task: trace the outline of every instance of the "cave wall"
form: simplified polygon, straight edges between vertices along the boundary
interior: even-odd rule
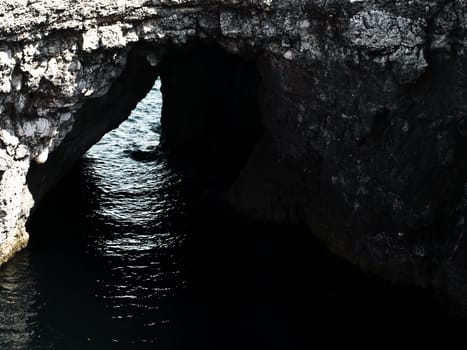
[[[466,212],[466,124],[467,100],[466,27],[467,4],[461,0],[427,1],[294,1],[290,0],[146,1],[21,1],[1,0],[0,6],[0,101],[0,218],[0,263],[24,245],[28,238],[24,226],[33,203],[30,192],[37,202],[69,165],[105,133],[125,118],[159,73],[170,83],[176,78],[175,48],[183,49],[199,41],[222,47],[226,55],[234,55],[258,76],[256,93],[261,129],[250,156],[228,194],[232,206],[246,215],[267,221],[303,223],[335,252],[369,270],[391,279],[434,288],[456,300],[462,307],[467,305],[465,218]],[[165,135],[174,147],[186,129],[170,126],[172,119],[167,117]],[[171,89],[181,95],[182,86]]]
[[[258,94],[261,79],[255,61],[242,58],[228,53],[220,47],[206,42],[194,42],[181,48],[170,48],[158,68],[162,84],[163,104],[161,123],[161,146],[175,163],[186,169],[195,168],[197,172],[218,180],[226,185],[235,180],[263,132],[260,118]]]

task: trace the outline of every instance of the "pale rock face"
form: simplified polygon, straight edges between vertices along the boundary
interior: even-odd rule
[[[459,296],[467,281],[463,276],[467,268],[462,261],[462,247],[467,247],[464,224],[467,207],[463,193],[467,175],[462,159],[466,135],[467,63],[467,4],[463,1],[418,1],[226,0],[209,1],[199,0],[35,0],[0,0],[0,140],[0,264],[27,242],[25,224],[33,203],[26,179],[31,163],[47,165],[54,153],[82,121],[83,111],[100,98],[106,97],[127,68],[129,55],[139,50],[153,68],[163,61],[166,49],[203,40],[218,44],[230,53],[255,60],[263,81],[264,101],[263,121],[273,140],[277,163],[282,165],[292,177],[268,190],[263,183],[250,182],[248,164],[240,183],[262,199],[249,206],[248,201],[239,201],[245,212],[259,212],[256,207],[264,207],[265,220],[287,221],[292,216],[307,224],[333,251],[371,270],[391,278],[421,285],[432,285],[467,305],[467,296]],[[443,224],[444,235],[432,235],[435,226]],[[104,131],[116,126],[97,119]],[[430,195],[424,188],[439,188]],[[445,185],[444,178],[449,178],[451,185]],[[420,246],[427,253],[420,257]]]
[[[96,28],[92,28],[83,33],[82,49],[87,52],[91,52],[98,49],[100,44],[99,30]]]
[[[2,174],[0,182],[0,192],[2,196],[2,200],[0,214],[0,245],[2,248],[2,253],[0,257],[0,263],[4,262],[17,250],[23,248],[26,244],[28,239],[28,235],[25,228],[25,221],[34,203],[26,185],[26,175],[29,164],[29,150],[25,146],[20,144],[18,138],[6,129],[0,130],[0,142],[4,148],[0,150],[0,173]]]
[[[13,82],[12,81],[12,75],[16,62],[12,56],[12,52],[9,50],[4,51],[0,51],[0,89],[0,93],[8,93],[11,91]]]
[[[422,18],[415,21],[404,17],[396,17],[388,12],[371,10],[360,12],[350,19],[350,39],[356,46],[360,46],[376,54],[381,54],[385,56],[389,53],[389,61],[394,62],[401,68],[396,73],[401,82],[409,82],[415,80],[423,74],[428,65],[420,48],[424,43],[425,38],[424,29],[426,23]],[[380,64],[386,64],[384,58]]]

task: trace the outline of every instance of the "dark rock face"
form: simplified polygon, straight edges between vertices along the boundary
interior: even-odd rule
[[[17,232],[25,237],[24,225],[31,205],[28,187],[37,201],[66,169],[107,131],[122,122],[158,76],[162,78],[165,103],[163,115],[165,147],[186,160],[202,155],[225,162],[219,167],[236,169],[227,196],[235,208],[249,216],[268,221],[303,223],[333,251],[368,270],[395,281],[431,287],[467,310],[467,243],[465,238],[467,207],[467,115],[466,4],[463,0],[371,1],[167,1],[99,2],[71,2],[58,9],[52,1],[39,1],[31,5],[2,0],[0,8],[5,13],[0,30],[0,97],[2,118],[0,124],[0,201],[4,201],[0,238],[4,248],[0,262],[20,246]],[[28,167],[32,160],[45,164]]]
[[[254,60],[248,61],[227,53],[218,46],[207,46],[200,43],[182,50],[176,49],[167,55],[158,68],[163,85],[162,90],[164,101],[162,116],[162,145],[172,157],[185,166],[201,168],[201,172],[212,173],[218,177],[226,177],[227,182],[234,181],[262,134],[262,127],[258,105],[258,94],[260,79]]]

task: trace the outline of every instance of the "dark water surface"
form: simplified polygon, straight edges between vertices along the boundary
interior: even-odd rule
[[[398,328],[401,324],[445,322],[446,316],[438,312],[427,291],[394,288],[368,276],[327,253],[308,233],[298,228],[246,223],[236,218],[210,198],[209,184],[201,179],[174,169],[156,148],[159,139],[161,99],[157,85],[120,128],[112,132],[88,152],[81,163],[43,204],[30,228],[31,245],[0,269],[0,349],[295,349],[310,348],[326,331],[352,328],[367,329],[367,325]]]

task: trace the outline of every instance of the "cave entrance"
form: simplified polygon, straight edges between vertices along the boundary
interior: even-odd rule
[[[31,243],[28,249],[31,253],[31,265],[41,273],[34,287],[46,300],[34,303],[41,306],[37,332],[44,339],[53,343],[58,334],[61,342],[77,342],[76,333],[84,334],[88,346],[103,348],[116,343],[132,347],[136,344],[158,343],[161,348],[171,349],[175,338],[189,338],[188,344],[202,343],[210,335],[218,310],[224,309],[228,319],[238,317],[237,308],[243,308],[246,313],[253,307],[248,294],[239,299],[252,257],[239,259],[238,253],[255,233],[267,232],[220,217],[210,205],[194,211],[191,207],[199,205],[200,190],[184,191],[187,185],[180,173],[193,168],[202,177],[213,177],[223,190],[237,177],[262,133],[257,103],[260,80],[254,64],[227,54],[218,47],[191,47],[169,50],[160,66],[152,67],[145,57],[136,53],[130,56],[127,69],[105,96],[86,105],[77,124],[60,149],[44,165],[33,168],[30,174],[36,186],[47,185],[53,172],[63,168],[77,156],[66,151],[79,150],[80,156],[106,132],[120,124],[142,97],[149,93],[126,122],[108,134],[79,161],[69,174],[42,202],[30,224]],[[234,332],[240,322],[236,321],[213,333]],[[158,76],[162,85],[161,127],[157,122],[160,104]],[[200,328],[200,339],[190,339],[193,335],[186,330]],[[227,300],[238,300],[234,307],[223,302]],[[73,315],[73,327],[68,328],[69,315]],[[259,301],[267,290],[261,289],[258,293]],[[231,336],[219,336],[219,344]],[[272,329],[280,322],[269,321]],[[221,299],[217,294],[221,280]],[[262,328],[269,318],[258,323]],[[258,244],[266,239],[259,237]]]
[[[160,147],[166,152],[172,164],[188,169],[194,169],[198,172],[225,186],[232,183],[239,174],[263,133],[258,102],[260,82],[260,75],[254,62],[229,54],[219,46],[194,43],[181,47],[167,47],[160,64],[155,66],[150,63],[151,47],[136,47],[129,55],[125,70],[103,97],[89,100],[82,108],[77,117],[73,128],[58,149],[54,150],[46,164],[38,166],[33,164],[30,170],[28,182],[35,199],[39,201],[80,158],[90,147],[98,142],[104,134],[120,125],[154,86],[156,79],[160,79],[163,98]],[[146,131],[140,130],[142,136]],[[141,137],[135,133],[134,137]]]
[[[100,218],[103,226],[112,221],[116,227],[123,226],[127,232],[139,232],[135,225],[143,225],[153,231],[152,226],[178,225],[177,213],[189,212],[192,218],[197,216],[194,212],[217,212],[221,215],[232,213],[223,196],[235,182],[263,133],[259,116],[258,93],[260,78],[254,63],[228,54],[218,46],[192,46],[183,48],[170,48],[158,66],[153,67],[147,59],[147,48],[138,50],[129,58],[127,71],[123,74],[124,81],[111,88],[104,102],[85,107],[89,110],[97,110],[105,115],[110,111],[117,113],[115,105],[109,106],[108,95],[118,107],[126,96],[116,96],[135,87],[132,78],[141,77],[143,86],[126,95],[135,99],[144,92],[146,96],[139,102],[125,121],[109,132],[84,155],[78,163],[77,170],[79,185],[70,187],[82,187],[88,194],[82,198],[84,203],[90,202],[88,196],[98,198],[91,201],[91,208],[81,208],[85,212],[91,211],[91,216]],[[179,231],[168,230],[170,235]]]

